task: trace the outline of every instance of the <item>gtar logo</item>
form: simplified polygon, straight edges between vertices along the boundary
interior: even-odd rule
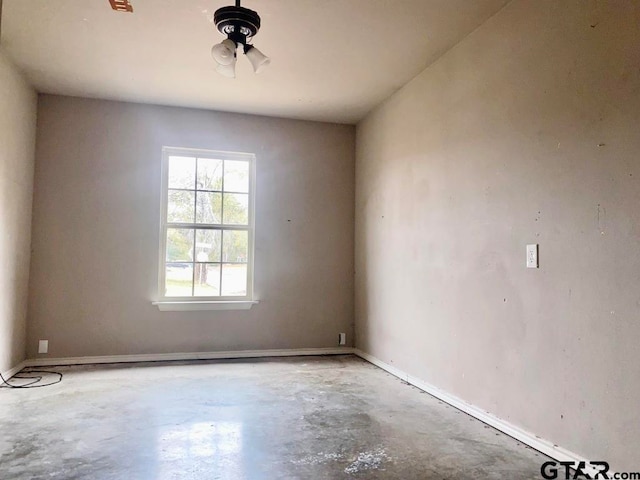
[[[579,462],[561,462],[549,461],[542,464],[541,469],[541,473],[542,477],[548,480],[563,479],[609,479],[608,473],[610,468],[608,463],[603,461]]]

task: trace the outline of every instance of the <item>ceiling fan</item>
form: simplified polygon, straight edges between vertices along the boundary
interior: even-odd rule
[[[240,0],[236,0],[235,6],[222,7],[214,13],[214,22],[219,32],[228,37],[220,43],[213,46],[211,52],[213,58],[217,63],[216,71],[224,76],[235,78],[235,69],[238,47],[242,46],[244,53],[251,64],[255,73],[259,73],[270,64],[270,59],[249,42],[258,32],[261,25],[261,19],[257,12],[240,6]]]
[[[213,58],[217,63],[216,71],[226,77],[235,78],[235,69],[237,58],[237,49],[242,46],[243,51],[253,68],[255,73],[259,73],[270,64],[271,60],[253,45],[249,43],[258,32],[261,25],[261,19],[257,12],[241,6],[241,0],[235,0],[235,5],[219,8],[214,15],[214,22],[219,32],[228,37],[220,43],[213,46],[211,52]],[[128,0],[108,0],[114,11],[133,13],[133,7]]]

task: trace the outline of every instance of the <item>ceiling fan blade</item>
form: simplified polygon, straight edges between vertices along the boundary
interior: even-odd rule
[[[122,12],[126,12],[133,13],[133,8],[129,1],[130,0],[109,0],[109,2],[113,10]]]

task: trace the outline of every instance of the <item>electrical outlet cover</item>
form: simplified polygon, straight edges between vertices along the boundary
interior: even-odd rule
[[[531,244],[526,246],[526,251],[527,255],[526,260],[526,264],[527,268],[539,268],[538,259],[538,244]]]

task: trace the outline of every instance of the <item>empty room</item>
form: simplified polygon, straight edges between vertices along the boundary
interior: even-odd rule
[[[0,479],[251,480],[395,479],[418,480],[640,479],[640,0],[0,0]]]

